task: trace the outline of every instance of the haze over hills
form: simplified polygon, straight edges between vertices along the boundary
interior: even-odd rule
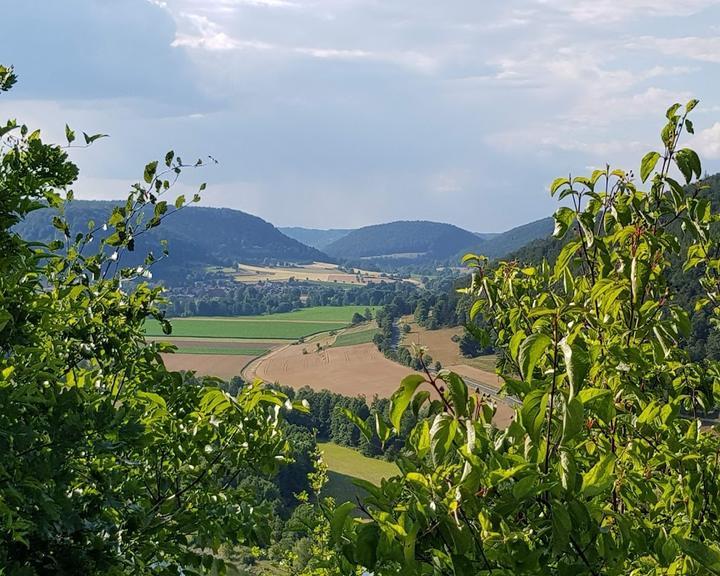
[[[131,265],[140,262],[149,249],[157,255],[161,254],[160,240],[168,240],[170,255],[168,260],[159,264],[158,270],[166,275],[170,275],[180,270],[199,270],[208,265],[232,265],[238,262],[249,263],[276,262],[298,262],[327,261],[328,257],[323,253],[283,234],[271,224],[260,218],[238,210],[190,206],[168,216],[161,225],[138,238],[135,253],[124,258]],[[87,201],[75,200],[68,205],[66,215],[73,233],[87,231],[87,221],[102,222],[117,203],[110,201]],[[25,238],[45,242],[61,238],[61,234],[52,226],[51,219],[55,212],[43,209],[30,213],[26,219],[18,225],[17,230]]]
[[[328,245],[352,232],[352,229],[318,229],[299,227],[279,227],[278,229],[284,234],[306,245],[323,251]]]

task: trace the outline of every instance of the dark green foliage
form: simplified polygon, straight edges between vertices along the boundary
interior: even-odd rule
[[[356,260],[361,258],[372,259],[380,259],[384,257],[396,263],[406,261],[431,261],[444,260],[464,250],[475,249],[481,244],[481,240],[470,232],[449,224],[423,221],[400,221],[386,224],[372,225],[355,230],[325,247],[325,251],[333,257],[350,260]]]
[[[182,279],[191,271],[214,265],[232,266],[239,262],[250,263],[328,261],[327,256],[284,235],[268,222],[244,212],[222,208],[191,207],[173,214],[174,207],[167,210],[170,215],[160,228],[153,228],[137,240],[134,252],[124,255],[125,263],[129,266],[141,264],[145,254],[151,250],[158,250],[161,240],[167,240],[172,247],[172,255],[156,269],[156,277],[174,280]],[[65,217],[72,230],[86,230],[86,223],[92,221],[100,223],[106,221],[117,203],[100,201],[75,201],[67,207]],[[18,231],[24,238],[45,242],[63,238],[51,223],[52,211],[40,210],[29,215],[18,227]],[[155,207],[149,207],[144,210],[146,220],[151,220]],[[103,232],[97,231],[96,241],[103,237]]]

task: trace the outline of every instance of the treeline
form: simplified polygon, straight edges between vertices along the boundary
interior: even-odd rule
[[[243,284],[219,279],[208,279],[189,287],[167,289],[166,296],[169,301],[166,308],[167,315],[173,317],[202,316],[248,316],[286,312],[305,307],[358,305],[367,306],[385,306],[397,301],[413,300],[419,291],[417,286],[409,283],[391,282],[355,287],[344,287],[295,281],[286,283]]]

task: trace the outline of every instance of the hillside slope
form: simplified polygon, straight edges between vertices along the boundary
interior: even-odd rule
[[[442,260],[449,258],[461,251],[478,249],[484,242],[471,232],[449,224],[425,221],[398,221],[390,223],[368,226],[353,231],[327,246],[325,250],[328,254],[337,258],[350,259],[384,259],[421,261]]]
[[[133,265],[143,257],[148,250],[154,250],[156,254],[160,253],[160,241],[164,239],[168,241],[170,257],[158,266],[157,271],[169,276],[210,265],[232,265],[238,262],[255,263],[280,261],[305,262],[328,259],[325,254],[284,235],[271,224],[257,217],[240,211],[222,208],[189,207],[167,216],[161,225],[138,238],[134,255],[128,255],[126,262]],[[85,201],[75,200],[68,205],[66,215],[73,233],[87,231],[87,221],[103,222],[116,203],[109,201]],[[16,229],[26,239],[45,242],[60,238],[59,233],[51,224],[52,210],[39,210],[30,214]]]
[[[548,217],[513,228],[509,230],[485,239],[481,246],[480,251],[482,254],[491,258],[501,258],[535,241],[547,238],[551,236],[554,226],[554,222],[552,217]]]
[[[278,229],[284,234],[308,246],[321,250],[323,250],[333,242],[342,238],[352,231],[351,229],[318,229],[299,227],[279,227]]]

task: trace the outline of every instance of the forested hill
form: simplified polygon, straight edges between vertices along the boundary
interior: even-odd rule
[[[545,239],[551,236],[554,226],[554,222],[552,217],[548,217],[516,227],[502,233],[493,236],[483,241],[480,250],[482,254],[491,258],[500,258],[533,242],[539,239]]]
[[[328,245],[350,233],[352,229],[318,229],[299,227],[279,227],[278,229],[284,234],[306,245],[323,251]]]
[[[325,251],[332,256],[345,259],[375,259],[424,261],[448,259],[463,250],[475,250],[484,242],[471,232],[450,224],[425,221],[398,221],[389,223],[368,226],[355,230],[327,246]]]
[[[149,249],[157,255],[161,254],[160,241],[166,239],[171,256],[156,269],[162,274],[170,275],[208,265],[232,265],[238,262],[251,263],[286,261],[296,262],[327,261],[328,257],[321,252],[286,236],[271,224],[258,217],[237,210],[193,206],[185,208],[164,218],[162,225],[137,238],[135,254],[140,261]],[[87,232],[87,221],[103,222],[116,203],[109,201],[87,201],[75,200],[67,205],[66,214],[73,233]],[[48,210],[39,210],[31,213],[16,229],[26,239],[46,242],[55,239],[61,239],[61,233],[53,227],[51,221],[54,212]],[[134,264],[129,257],[128,262]]]

